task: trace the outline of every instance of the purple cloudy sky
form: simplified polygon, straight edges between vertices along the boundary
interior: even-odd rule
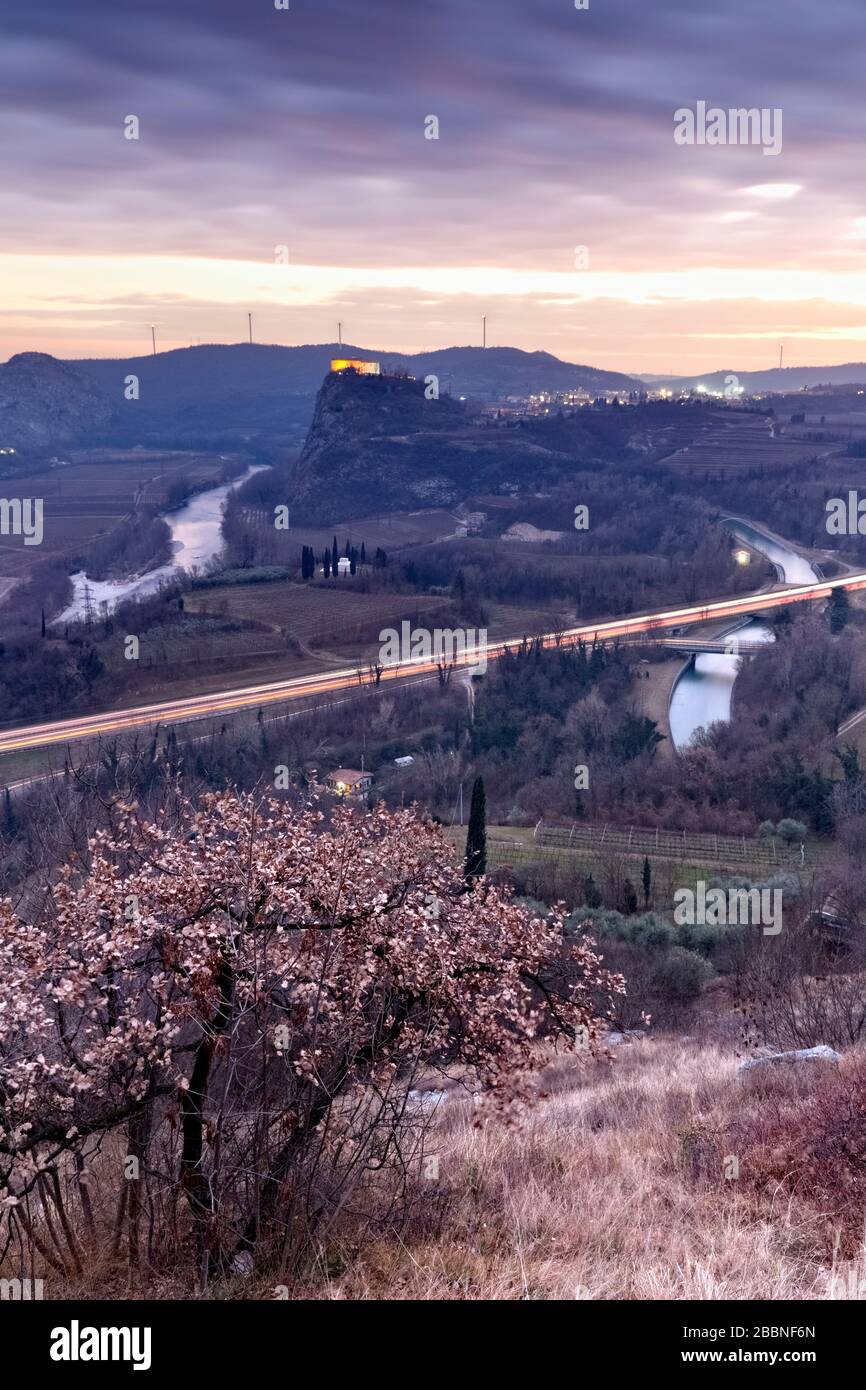
[[[269,0],[68,0],[12,5],[6,0],[0,58],[3,175],[0,354],[35,348],[68,357],[146,350],[154,322],[163,347],[240,339],[252,309],[259,340],[291,343],[333,339],[338,318],[352,343],[409,350],[477,340],[481,313],[489,314],[489,339],[633,372],[771,366],[784,340],[787,363],[866,359],[866,193],[864,187],[866,8],[862,0],[730,0],[724,7],[693,0],[593,0],[585,12],[566,0],[296,0],[282,12]],[[782,108],[784,148],[773,158],[756,146],[677,146],[673,111],[701,100],[712,106]],[[123,139],[124,117],[139,117],[140,140]],[[438,116],[440,139],[424,140],[424,120]],[[575,246],[587,247],[588,268],[575,269]]]

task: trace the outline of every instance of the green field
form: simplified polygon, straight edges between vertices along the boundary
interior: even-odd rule
[[[426,544],[453,536],[460,523],[456,513],[441,508],[415,512],[378,515],[341,521],[328,526],[295,525],[290,516],[290,528],[284,534],[288,542],[294,545],[299,555],[302,545],[312,546],[317,555],[332,544],[335,534],[342,554],[347,540],[358,549],[364,544],[368,560],[372,560],[376,548],[380,547],[389,555],[405,547]],[[268,534],[273,532],[273,512],[248,506],[245,512],[246,520]]]
[[[431,614],[447,605],[448,600],[441,596],[399,594],[388,591],[368,593],[354,587],[355,577],[345,576],[331,585],[307,584],[283,581],[245,585],[228,585],[193,591],[186,599],[186,611],[259,623],[279,632],[289,632],[303,643],[318,646],[332,642],[375,641],[379,629],[421,612]]]
[[[645,850],[635,848],[620,848],[613,840],[620,836],[628,837],[628,830],[616,832],[608,848],[567,847],[536,842],[533,828],[488,825],[487,852],[488,870],[510,869],[529,896],[551,901],[559,897],[570,905],[581,903],[584,879],[591,874],[597,886],[622,885],[628,879],[638,893],[639,911],[644,908],[641,886],[641,874]],[[695,888],[696,882],[735,877],[763,880],[774,872],[772,864],[726,864],[704,852],[698,842],[713,840],[712,836],[687,836],[682,858],[648,853],[652,875],[652,892],[649,906],[664,912],[672,908],[674,891],[681,888]],[[452,826],[445,831],[459,855],[465,851],[466,827]],[[812,845],[812,865],[824,848]],[[787,872],[796,873],[798,865],[784,866]]]

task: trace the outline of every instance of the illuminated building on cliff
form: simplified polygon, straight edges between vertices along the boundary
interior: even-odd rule
[[[380,363],[376,361],[366,361],[355,359],[346,359],[338,358],[330,360],[330,372],[340,372],[348,370],[353,370],[360,374],[371,375],[381,375]]]

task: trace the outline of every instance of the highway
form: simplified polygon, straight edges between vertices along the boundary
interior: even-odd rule
[[[159,724],[174,724],[295,700],[306,699],[347,691],[371,680],[368,663],[261,685],[247,686],[214,693],[23,727],[0,733],[0,754],[115,735]],[[866,589],[866,571],[834,579],[654,613],[586,625],[543,636],[548,647],[564,640],[608,641],[645,634],[650,636],[665,628],[743,615],[796,602],[827,598],[835,588]],[[436,677],[437,660],[408,658],[381,667],[381,682]],[[494,661],[508,648],[513,649],[522,639],[513,638],[455,656],[456,667],[478,666],[480,656]]]

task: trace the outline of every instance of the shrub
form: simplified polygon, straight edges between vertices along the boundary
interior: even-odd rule
[[[653,973],[653,985],[664,1002],[675,1007],[680,1007],[691,1003],[698,997],[705,983],[713,974],[712,969],[701,956],[680,946],[673,946],[661,957]]]
[[[357,1221],[373,1171],[382,1205],[369,1219],[394,1219],[423,1136],[424,1119],[410,1097],[422,1068],[449,1067],[471,1087],[509,1101],[529,1091],[523,1080],[543,1060],[535,1040],[542,1029],[568,1047],[592,1041],[620,983],[603,971],[585,933],[564,933],[562,919],[531,917],[485,879],[470,893],[441,830],[409,811],[336,809],[328,829],[319,810],[223,792],[181,806],[177,816],[143,824],[134,805],[115,807],[114,828],[91,841],[86,866],[68,865],[43,911],[25,919],[0,902],[0,1194],[16,1199],[6,1219],[30,1236],[22,1200],[38,1186],[40,1170],[76,1172],[79,1190],[90,1174],[102,1193],[115,1194],[118,1242],[124,1214],[130,1263],[137,1261],[139,1221],[150,1223],[149,1249],[159,1257],[173,1251],[183,1202],[201,1283],[244,1260],[293,1268],[311,1257],[347,1206]],[[127,1158],[139,1164],[142,1183],[127,1182]]]
[[[812,1204],[825,1235],[828,1249],[849,1257],[862,1250],[863,1213],[866,1208],[866,1061],[862,1056],[848,1060],[838,1070],[821,1066],[819,1070],[770,1075],[760,1095],[760,1105],[743,1106],[724,1146],[740,1156],[741,1179],[759,1191],[795,1193]]]
[[[777,828],[778,835],[788,843],[803,842],[807,838],[808,832],[804,823],[794,819],[786,818],[779,821]]]

